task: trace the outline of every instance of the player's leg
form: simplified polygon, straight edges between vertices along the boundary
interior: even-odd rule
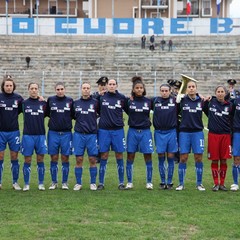
[[[18,158],[18,153],[20,149],[20,132],[18,131],[15,131],[8,133],[8,142],[10,151],[11,165],[12,177],[13,189],[17,190],[21,190],[21,188],[18,183],[19,173],[20,166]]]
[[[110,132],[109,130],[99,129],[98,132],[98,136],[99,150],[101,154],[100,164],[99,169],[99,181],[98,190],[103,190],[104,188],[105,175],[107,166],[108,157],[111,143],[111,139]]]
[[[96,160],[96,156],[98,152],[97,139],[97,135],[95,134],[90,134],[86,137],[88,138],[87,141],[86,145],[89,158],[89,162],[90,166],[89,170],[90,176],[90,190],[94,191],[97,190],[96,182],[97,172]]]
[[[29,135],[23,135],[22,140],[21,152],[24,157],[23,174],[24,180],[24,184],[23,191],[28,191],[30,188],[30,182],[31,166],[31,162],[34,149],[34,145],[35,145],[33,137]]]
[[[189,155],[191,148],[191,144],[190,133],[184,132],[180,132],[179,135],[180,156],[180,161],[178,167],[178,168],[179,186],[175,189],[178,191],[180,191],[184,189],[184,183],[187,166],[188,155]]]
[[[115,151],[115,155],[117,164],[118,177],[119,183],[118,188],[119,190],[123,190],[125,189],[124,182],[124,168],[123,153],[126,149],[126,144],[124,134],[124,130],[122,129],[117,130],[111,131],[111,146],[113,151]]]
[[[68,184],[69,166],[69,155],[72,154],[72,133],[70,132],[66,132],[62,134],[61,133],[60,140],[61,155],[62,167],[62,189],[64,190],[68,190]]]
[[[146,187],[148,190],[152,190],[153,189],[152,178],[153,167],[152,164],[153,143],[152,138],[152,134],[149,128],[145,130],[143,130],[138,134],[140,135],[139,150],[142,154],[143,153],[146,166]]]
[[[240,147],[239,143],[240,139],[240,133],[234,133],[233,136],[233,152],[234,160],[232,166],[232,170],[233,184],[231,186],[231,190],[233,191],[237,191],[239,188],[238,182],[240,166]]]
[[[192,150],[194,154],[195,163],[196,181],[196,188],[200,191],[205,191],[205,189],[202,183],[203,169],[203,161],[202,161],[204,149],[204,135],[202,131],[200,132],[192,133]]]
[[[127,138],[127,153],[126,170],[127,180],[126,189],[132,189],[133,187],[133,167],[135,156],[135,152],[136,152],[138,147],[138,143],[136,134],[136,130],[131,128],[128,129]]]
[[[59,152],[60,140],[60,136],[57,132],[49,130],[48,133],[47,140],[48,138],[48,154],[50,155],[51,159],[50,166],[50,170],[51,178],[52,182],[49,188],[51,190],[53,190],[57,188],[58,184],[58,166]]]
[[[45,190],[44,183],[45,169],[44,160],[44,156],[47,152],[47,148],[46,139],[45,135],[40,135],[38,136],[34,136],[35,140],[35,149],[37,156],[38,175],[38,184],[39,182],[38,189],[41,190]]]

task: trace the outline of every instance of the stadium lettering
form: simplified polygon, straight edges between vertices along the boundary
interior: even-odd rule
[[[29,34],[52,35],[58,34],[63,35],[69,34],[74,35],[80,35],[84,34],[89,35],[95,34],[96,35],[133,35],[152,34],[159,35],[163,34],[168,35],[195,35],[218,34],[228,34],[237,31],[233,27],[234,23],[234,19],[228,18],[211,18],[207,19],[183,18],[174,18],[170,19],[152,18],[141,19],[127,18],[119,18],[109,19],[103,18],[95,19],[61,18],[51,18],[47,19],[43,18],[35,19],[37,18],[10,18],[8,23],[12,26],[10,34]],[[0,26],[1,33],[5,31],[6,26],[4,24]]]

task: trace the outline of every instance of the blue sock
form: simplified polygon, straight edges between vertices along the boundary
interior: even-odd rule
[[[165,172],[166,168],[165,170],[165,163],[164,165],[165,161],[165,156],[161,157],[158,157],[158,165],[159,171],[161,182],[161,183],[165,184],[166,179]]]
[[[172,184],[172,180],[174,172],[174,159],[176,158],[168,158],[168,177],[167,184]]]
[[[31,168],[31,164],[29,163],[24,163],[23,168],[24,181],[25,185],[29,185],[30,180]]]
[[[186,163],[181,163],[180,161],[178,168],[179,182],[180,185],[184,185],[184,181],[186,170]]]
[[[123,159],[117,159],[117,168],[118,172],[119,184],[123,184],[124,182],[124,163]]]
[[[2,179],[3,167],[3,160],[0,160],[0,185],[2,183]]]
[[[126,167],[126,171],[128,183],[132,183],[133,181],[133,161],[127,160]]]
[[[38,178],[39,184],[43,184],[44,180],[45,171],[44,162],[38,162],[37,164]]]
[[[197,186],[202,184],[202,180],[203,168],[203,163],[201,162],[196,162],[195,164],[196,178],[196,184]]]
[[[237,184],[238,186],[238,176],[239,172],[238,174],[239,168],[239,167],[233,164],[232,169],[232,173],[234,184]]]
[[[76,168],[78,167],[75,167],[75,171],[76,183],[82,185],[82,174],[83,168],[82,167]]]
[[[11,165],[12,177],[13,183],[16,183],[18,181],[19,175],[19,169],[20,167],[18,159],[16,160],[11,160]]]
[[[67,183],[68,182],[69,168],[69,162],[63,162],[62,165],[62,183]]]
[[[104,185],[104,181],[105,175],[107,164],[107,160],[100,159],[102,160],[100,160],[99,175],[99,183],[100,185]]]
[[[97,169],[97,167],[91,167],[89,168],[90,176],[90,184],[96,184]]]
[[[51,161],[50,164],[50,170],[52,181],[53,183],[57,183],[58,182],[57,178],[58,172],[58,162]]]
[[[147,162],[146,160],[146,175],[147,183],[151,183],[152,181],[152,171],[153,169],[152,164],[152,160],[148,160]]]

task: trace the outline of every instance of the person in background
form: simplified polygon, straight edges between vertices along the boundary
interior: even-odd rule
[[[174,42],[170,39],[168,43],[169,51],[168,49],[169,52],[172,51],[173,43]]]
[[[76,157],[75,175],[76,179],[76,183],[73,189],[75,191],[82,190],[82,178],[83,166],[84,154],[85,150],[87,150],[90,166],[89,170],[90,174],[90,190],[97,190],[96,181],[97,171],[96,160],[96,156],[98,152],[97,145],[97,118],[99,111],[99,102],[90,95],[91,87],[89,83],[83,83],[81,87],[81,91],[82,95],[80,99],[74,101],[74,117],[76,121],[74,129],[73,140],[73,152]]]
[[[118,178],[119,182],[118,189],[123,190],[125,189],[124,182],[124,170],[123,153],[125,150],[124,124],[123,117],[123,111],[125,108],[126,97],[117,91],[117,81],[114,79],[109,79],[107,85],[107,92],[99,98],[100,114],[98,136],[99,150],[101,154],[101,157],[99,169],[99,184],[97,188],[99,190],[103,190],[104,188],[105,175],[109,153],[110,148],[115,152],[116,162],[117,160]]]
[[[96,83],[98,84],[98,91],[97,91],[93,93],[92,92],[92,97],[97,99],[101,98],[99,97],[103,95],[106,93],[107,89],[108,77],[104,76],[103,76],[101,77],[100,77]],[[101,154],[99,151],[96,157],[96,162],[100,164]],[[100,118],[98,114],[97,122],[99,125],[99,123]]]
[[[144,34],[141,38],[141,48],[144,49],[145,49],[146,37]]]
[[[35,149],[36,155],[38,176],[38,189],[42,191],[45,190],[44,183],[45,168],[44,165],[44,156],[47,152],[44,119],[46,115],[46,101],[39,101],[38,92],[39,94],[39,84],[31,82],[28,86],[29,98],[23,101],[22,106],[23,110],[24,122],[22,142],[21,151],[24,157],[23,173],[24,179],[24,184],[23,191],[30,191],[30,180],[31,166],[32,156]]]
[[[72,132],[73,106],[73,98],[65,96],[65,86],[63,82],[58,82],[55,86],[56,95],[48,98],[47,103],[47,107],[46,111],[49,118],[48,127],[49,127],[48,136],[48,152],[51,157],[50,170],[52,182],[49,188],[51,190],[55,190],[58,186],[58,165],[59,153],[61,154],[62,170],[62,190],[68,190],[69,160],[69,155],[71,155],[72,141]]]
[[[235,79],[229,79],[227,80],[228,86],[228,91],[225,97],[226,100],[230,100],[235,99],[240,97],[240,93],[239,91],[235,89],[235,86],[237,82]]]
[[[185,176],[187,165],[186,165],[191,148],[194,155],[196,175],[196,189],[200,191],[205,191],[205,187],[202,185],[203,163],[202,161],[204,149],[204,137],[203,130],[202,113],[203,101],[197,93],[197,84],[193,81],[189,81],[187,84],[187,93],[180,101],[180,109],[181,121],[179,129],[179,141],[180,157],[180,161],[178,166],[178,170],[179,184],[176,190],[181,192],[184,188],[184,184]]]
[[[158,165],[161,182],[159,186],[160,189],[167,189],[171,190],[173,187],[173,182],[172,182],[174,171],[174,164],[175,154],[178,150],[177,131],[177,125],[178,115],[176,99],[174,96],[171,96],[171,88],[169,84],[162,84],[160,87],[160,97],[156,97],[152,99],[153,114],[154,136],[155,143],[156,147],[156,150],[158,154]],[[165,160],[166,156],[168,164],[166,168]],[[166,169],[167,171],[167,179],[166,176]]]
[[[2,180],[4,157],[7,144],[8,144],[10,152],[11,165],[12,177],[12,186],[14,190],[22,190],[18,183],[19,175],[19,169],[20,167],[18,157],[18,153],[20,149],[20,133],[19,129],[18,116],[22,111],[22,104],[23,98],[19,94],[15,93],[16,85],[13,79],[10,75],[6,75],[3,79],[1,86],[0,101],[0,157],[0,189],[2,189]]]
[[[225,100],[225,98],[227,91],[225,87],[220,85],[216,87],[215,92],[216,97],[212,97],[210,101],[205,101],[203,110],[208,117],[208,127],[209,131],[208,136],[208,159],[212,161],[211,165],[212,175],[214,183],[212,190],[215,191],[221,190],[224,191],[228,191],[225,185],[225,181],[227,170],[227,159],[231,159],[231,137],[232,115],[232,103]]]
[[[146,93],[146,89],[141,77],[135,75],[132,79],[132,90],[131,94],[132,98],[129,99],[127,105],[128,123],[129,127],[127,137],[127,156],[126,171],[128,182],[125,189],[133,189],[133,165],[135,157],[136,152],[141,152],[144,157],[146,168],[146,189],[151,190],[153,189],[152,176],[152,169],[153,171],[152,162],[153,145],[152,138],[152,134],[150,130],[151,123],[150,118],[151,104],[151,100],[145,97]]]

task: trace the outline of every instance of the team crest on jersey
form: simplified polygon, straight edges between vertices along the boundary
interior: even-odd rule
[[[201,103],[200,102],[197,104],[198,108],[201,108]]]
[[[94,105],[92,104],[90,104],[89,108],[92,109],[94,109]]]
[[[121,100],[118,100],[117,103],[119,105],[121,105]]]
[[[173,103],[173,99],[171,97],[169,101],[171,105]]]
[[[70,107],[70,103],[66,103],[66,107],[69,108]]]
[[[146,101],[144,104],[144,107],[148,107],[148,103]]]
[[[40,110],[43,110],[43,106],[41,105],[39,106]]]
[[[18,100],[14,100],[14,105],[18,105]]]
[[[229,107],[225,107],[224,110],[226,112],[230,111],[229,110]]]

